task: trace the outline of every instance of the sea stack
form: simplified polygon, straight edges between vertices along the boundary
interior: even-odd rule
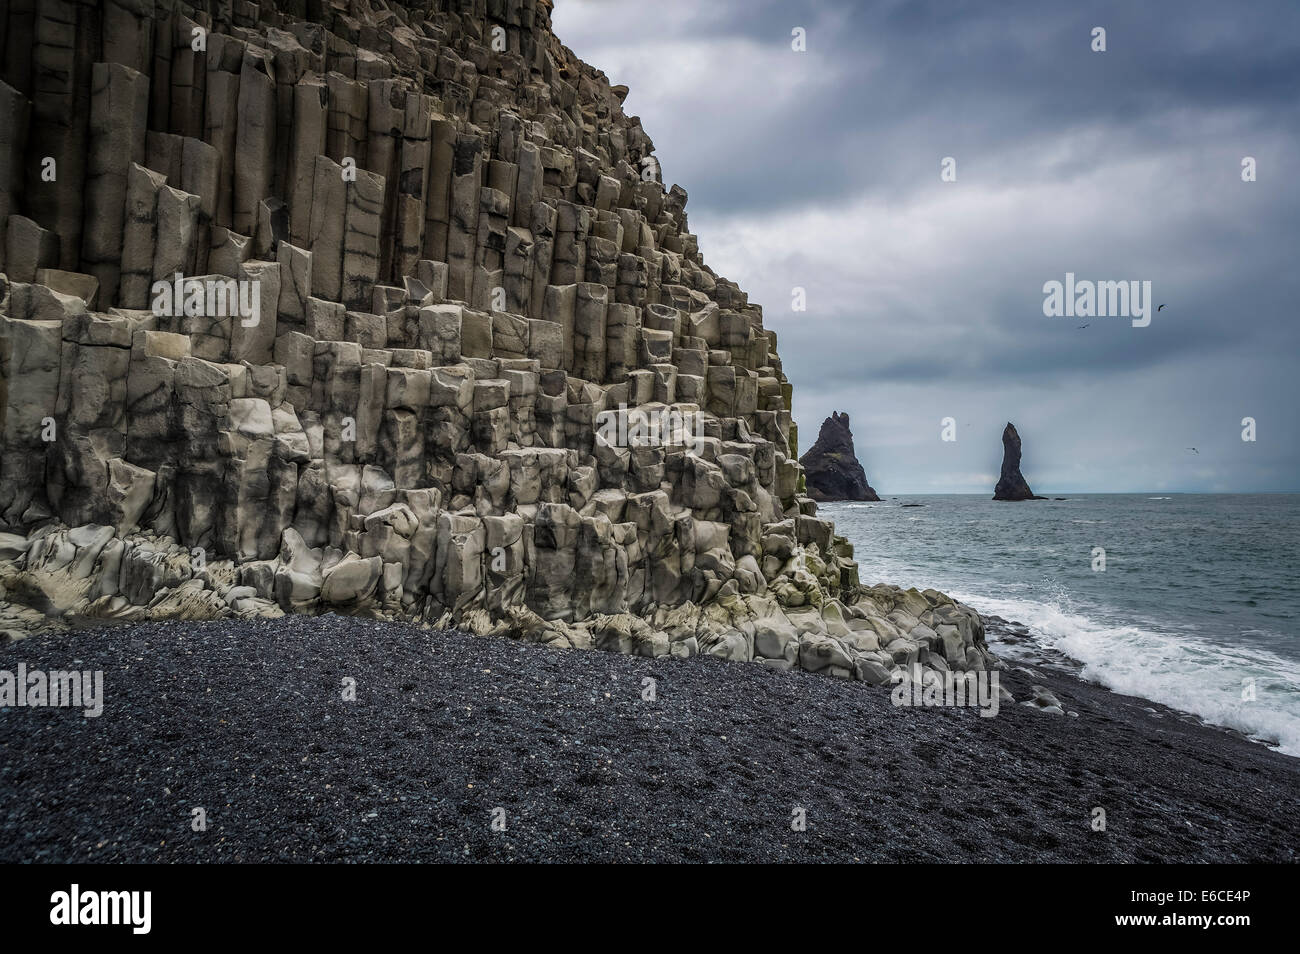
[[[807,490],[810,497],[819,501],[879,501],[878,496],[868,483],[863,467],[856,457],[847,413],[834,412],[822,424],[817,440],[812,447],[800,460],[805,470]]]
[[[1022,453],[1021,439],[1014,425],[1008,421],[1003,433],[1002,440],[1004,448],[1004,456],[999,480],[995,488],[994,500],[1013,501],[1037,499],[1047,499],[1034,495],[1020,471],[1020,465]]]

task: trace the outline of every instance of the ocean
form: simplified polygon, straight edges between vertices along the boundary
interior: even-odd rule
[[[1152,493],[1075,495],[1063,500],[1000,502],[976,495],[891,496],[878,503],[827,503],[819,508],[853,544],[862,582],[932,587],[1002,620],[988,627],[990,647],[1007,659],[1062,667],[1113,690],[1152,700],[1237,730],[1300,757],[1300,637],[1296,601],[1300,594],[1300,494],[1217,495]]]

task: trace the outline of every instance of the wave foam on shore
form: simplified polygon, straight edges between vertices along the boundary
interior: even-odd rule
[[[1195,715],[1211,723],[1230,727],[1290,755],[1300,757],[1300,665],[1265,650],[1218,644],[1193,635],[1168,633],[1138,625],[1109,623],[1078,612],[1064,593],[1052,601],[991,597],[974,593],[953,591],[952,596],[983,613],[1022,623],[1038,647],[1062,653],[1082,665],[1082,676],[1117,692],[1142,697]],[[989,631],[990,646],[1003,652],[995,631]],[[1249,680],[1253,680],[1254,700],[1243,699]],[[1008,655],[1017,655],[1016,647],[1009,647]]]

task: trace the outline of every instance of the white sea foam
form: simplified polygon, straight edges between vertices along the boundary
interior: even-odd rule
[[[1000,599],[954,591],[949,594],[980,611],[1024,624],[1043,647],[1054,649],[1083,664],[1083,676],[1118,692],[1152,700],[1269,742],[1288,755],[1300,756],[1300,665],[1263,649],[1219,644],[1194,635],[1169,633],[1136,625],[1110,624],[1077,611],[1063,592],[1052,600]],[[1254,679],[1255,701],[1242,701],[1244,682]]]

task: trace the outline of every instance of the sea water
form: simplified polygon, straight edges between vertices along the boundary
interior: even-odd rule
[[[1300,595],[1300,494],[1190,495],[1154,494],[1074,495],[1065,500],[1001,502],[974,495],[890,496],[878,503],[824,503],[820,509],[854,545],[862,582],[936,588],[988,615],[1019,623],[1029,631],[1024,638],[999,625],[990,627],[990,647],[1005,657],[1061,660],[1084,677],[1116,691],[1153,700],[1273,744],[1282,751],[1300,757],[1300,632],[1296,603]]]

